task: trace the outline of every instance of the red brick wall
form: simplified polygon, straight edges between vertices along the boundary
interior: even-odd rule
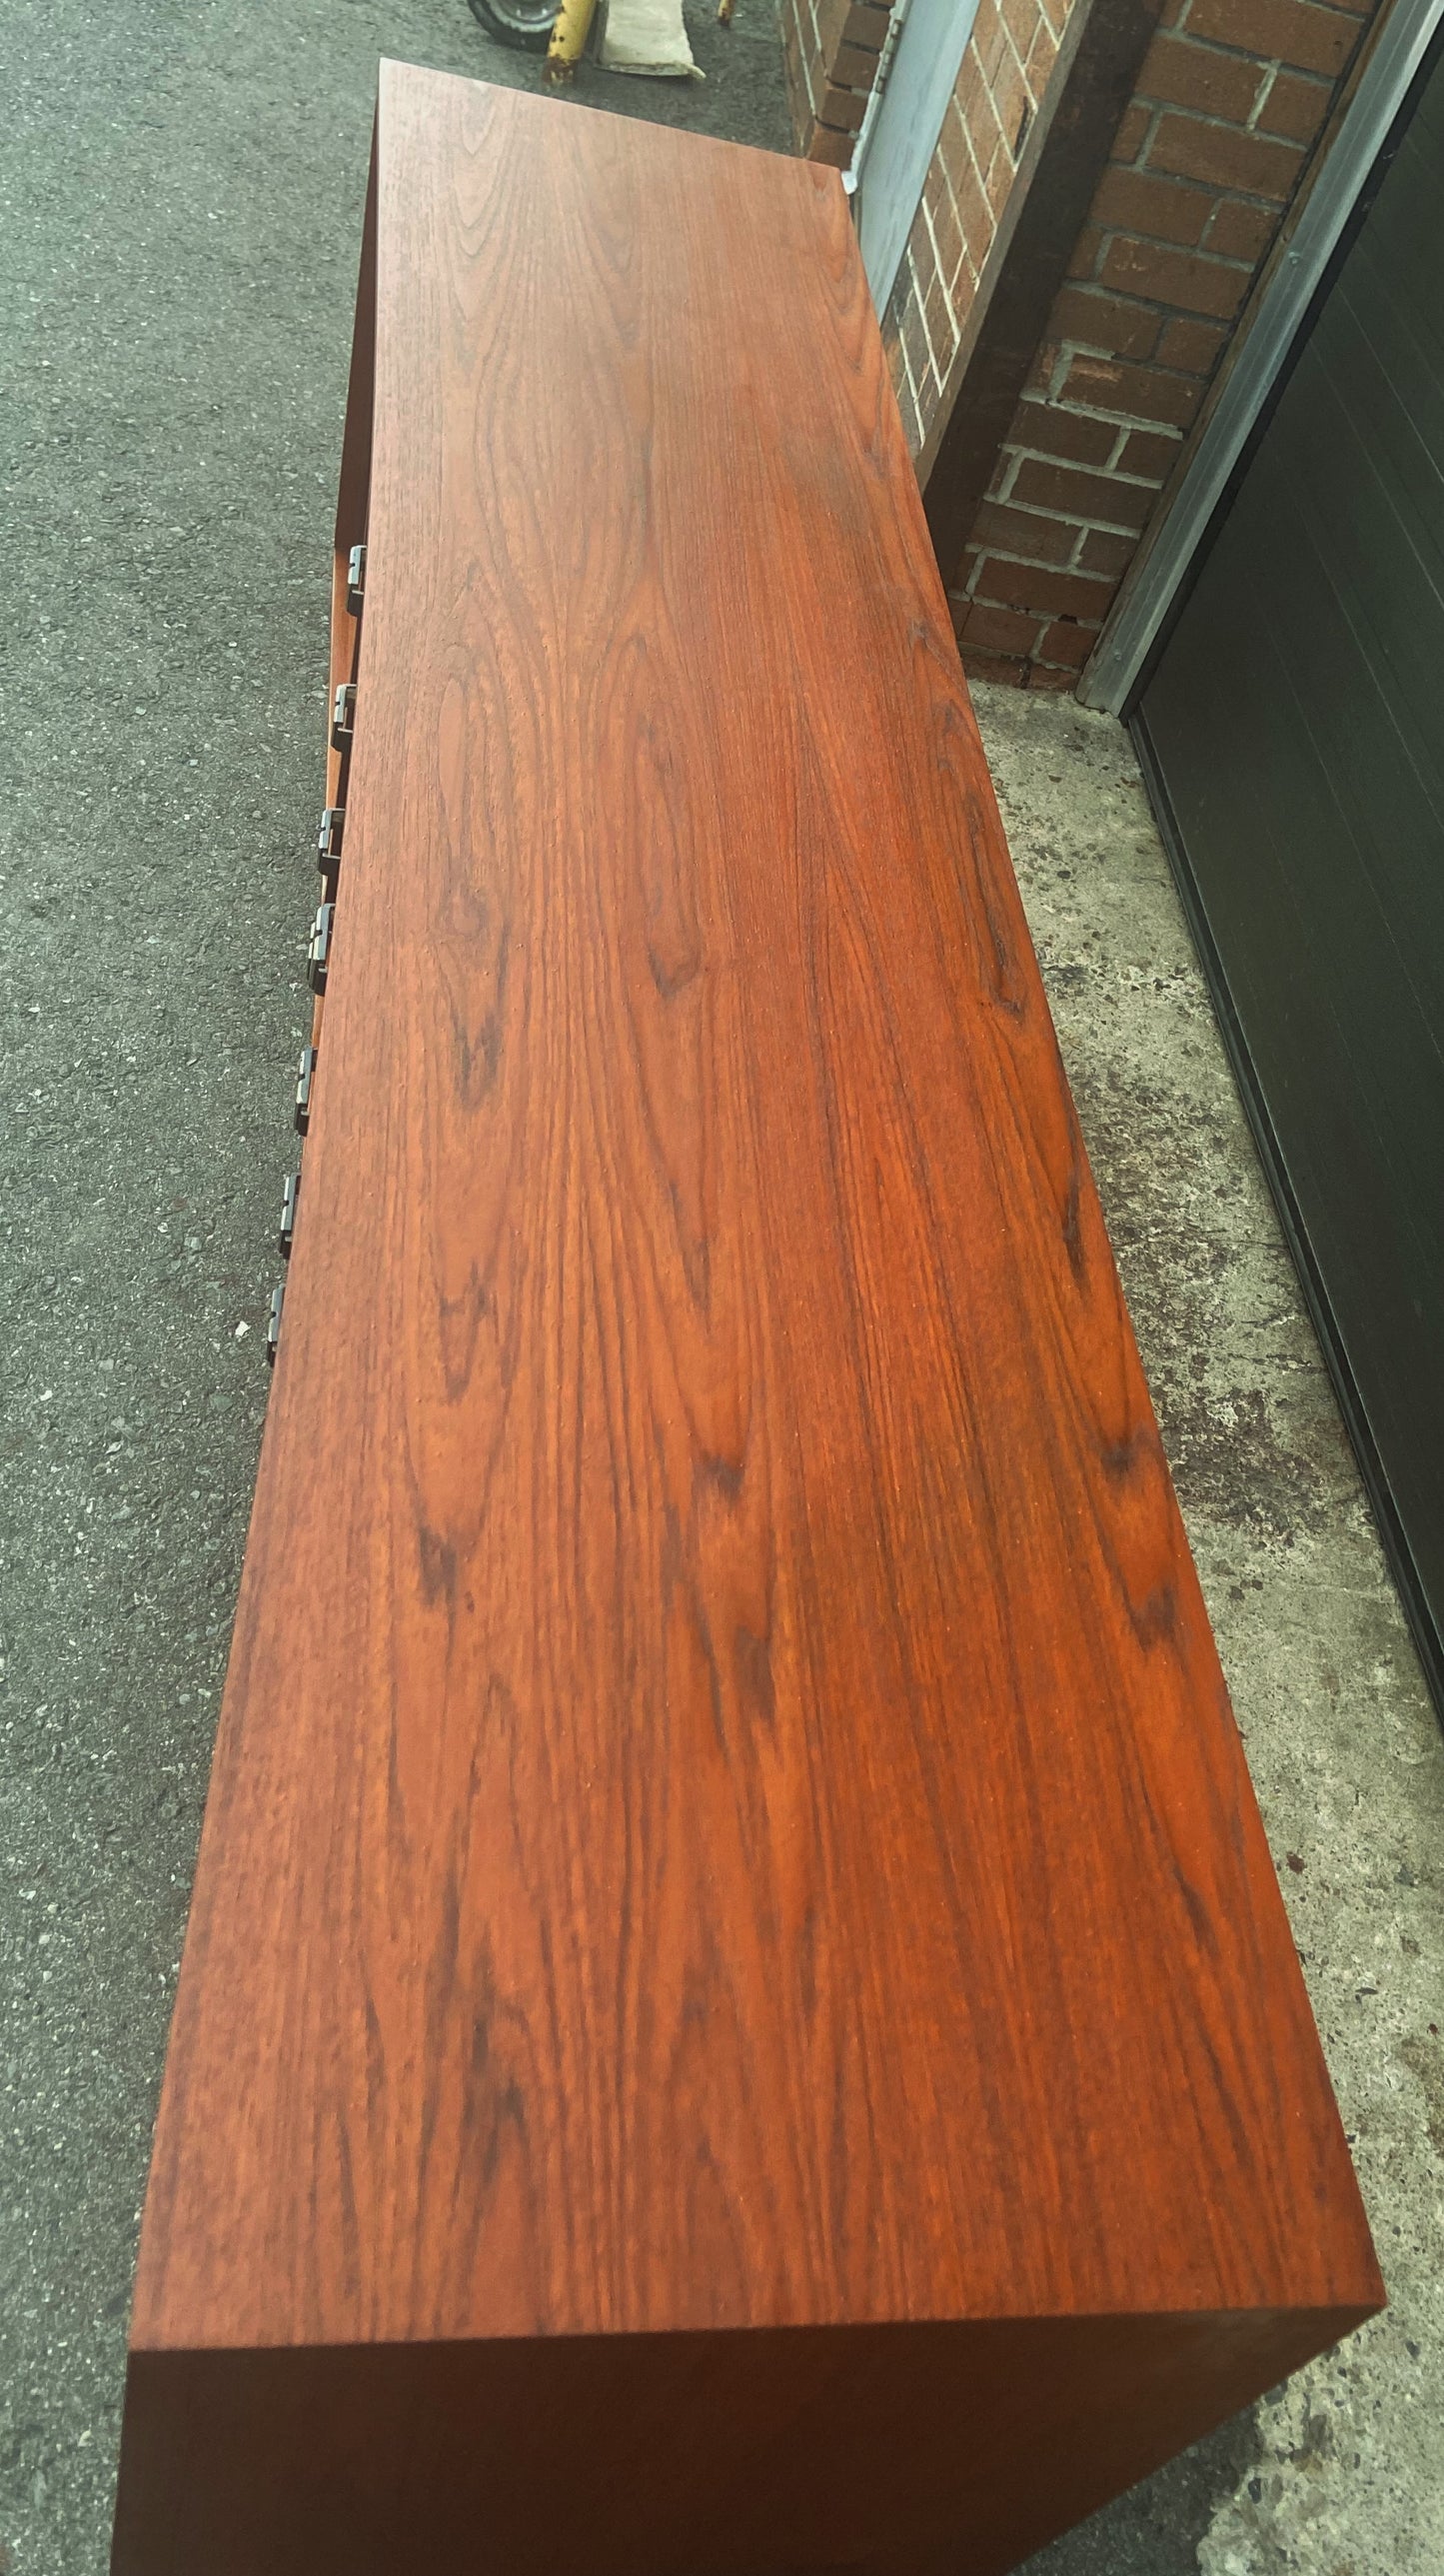
[[[844,168],[850,164],[890,22],[891,0],[781,0],[780,17],[794,135],[803,156]]]
[[[1073,688],[1153,510],[1371,15],[1375,0],[1165,0],[1164,17],[1119,130],[990,488],[949,588],[966,666],[979,676],[1054,689]],[[902,317],[902,350],[917,344],[917,324]]]
[[[884,336],[910,446],[917,455],[937,413],[960,342],[961,328],[1014,180],[1027,133],[1053,69],[1072,0],[981,0],[884,323]]]

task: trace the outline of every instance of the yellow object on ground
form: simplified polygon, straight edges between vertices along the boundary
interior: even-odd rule
[[[596,0],[561,0],[549,42],[546,65],[547,78],[558,81],[571,78],[586,42],[595,11]]]

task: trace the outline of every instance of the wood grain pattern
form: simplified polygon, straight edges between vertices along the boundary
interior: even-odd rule
[[[994,2576],[1121,2488],[1338,2331],[1332,2312],[1026,2320],[586,2337],[135,2355],[127,2400],[118,2554],[123,2565],[229,2576],[312,2576],[317,2569],[410,2576],[497,2569],[635,2576],[702,2567],[736,2576],[866,2568],[871,2576]]]
[[[967,2531],[977,2571],[1004,2565],[1379,2304],[1379,2278],[1054,1041],[835,173],[389,65],[379,112],[367,589],[326,1044],[143,2229],[116,2570],[391,2568],[408,2420],[453,2443],[404,2565],[705,2568],[877,2563]],[[630,2474],[566,2537],[556,2478],[591,2496],[656,2351],[653,2478],[698,2455],[697,2407],[727,2468],[653,2519]],[[1040,2391],[1054,2468],[1040,2484],[1013,2388],[1013,2480],[964,2431],[997,2418],[987,2320]],[[854,2401],[881,2329],[921,2430],[880,2453]],[[785,2370],[810,2431],[760,2478],[740,2427]],[[530,2393],[543,2414],[481,2498],[463,2461]],[[876,2493],[845,2550],[822,2494]],[[277,2445],[283,2379],[308,2431]]]

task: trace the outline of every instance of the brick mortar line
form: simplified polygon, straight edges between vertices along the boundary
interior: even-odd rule
[[[1222,38],[1192,34],[1184,30],[1159,28],[1158,35],[1168,41],[1184,44],[1189,50],[1216,56],[1224,60],[1245,62],[1264,72],[1286,71],[1296,77],[1330,89],[1335,85],[1335,76],[1288,62],[1282,55],[1266,57],[1249,45],[1232,43]],[[1134,95],[1141,101],[1152,103],[1152,93],[1140,88]],[[1179,112],[1194,112],[1176,102],[1161,100],[1160,104],[1179,106]],[[1361,27],[1367,22],[1350,19],[1350,23]],[[1308,0],[1308,5],[1318,5],[1318,0]]]
[[[1136,159],[1127,163],[1111,161],[1105,165],[1105,173],[1144,177],[1167,186],[1192,189],[1212,196],[1219,202],[1239,202],[1254,207],[1265,207],[1277,217],[1286,211],[1292,200],[1293,190],[1283,199],[1223,182],[1214,182],[1153,167],[1144,156],[1151,150],[1159,121],[1166,114],[1185,116],[1193,123],[1210,125],[1217,130],[1236,137],[1246,135],[1249,129],[1220,119],[1209,119],[1188,110],[1161,106],[1153,111],[1153,120]],[[1268,136],[1256,139],[1290,148],[1289,138]],[[1293,145],[1303,161],[1311,147]],[[1103,227],[1106,232],[1117,227]]]
[[[914,254],[911,262],[915,278],[920,317],[936,383],[936,398],[941,399],[946,373],[946,360],[940,357],[932,323],[926,310],[930,289],[925,286]],[[929,226],[929,244],[933,251],[933,273],[938,285],[942,285],[941,267],[937,260]],[[946,292],[944,288],[945,307],[951,328],[951,311],[946,305]]]
[[[1229,318],[1194,307],[1141,297],[1104,279],[1069,281],[1080,288],[1095,290],[1099,299],[1116,303],[1133,313],[1165,324],[1176,321],[1197,322],[1228,332]],[[1080,338],[1076,332],[1070,332],[1059,346],[1073,346],[1124,363],[1151,367],[1159,363],[1155,357],[1129,357],[1125,352]],[[1143,249],[1166,248],[1144,237],[1137,237]],[[1197,374],[1195,370],[1164,367],[1167,373]],[[1252,263],[1242,272],[1251,278],[1255,271]]]
[[[1153,106],[1143,101],[1130,102],[1143,106],[1146,112],[1146,127],[1136,155],[1131,163],[1112,165],[1142,171],[1146,169],[1148,157],[1157,135],[1158,128],[1164,114],[1171,112],[1161,105]],[[1165,177],[1171,174],[1154,173]]]
[[[1146,148],[1151,149],[1157,122],[1164,115],[1185,118],[1191,123],[1236,136],[1249,134],[1250,126],[1238,120],[1203,109],[1165,100],[1157,102],[1138,96],[1133,103],[1148,107],[1154,118]],[[1303,154],[1308,148],[1289,136],[1276,136],[1269,134],[1258,139],[1283,149],[1291,149]],[[1168,177],[1174,174],[1155,171],[1152,175]],[[1112,165],[1126,167],[1138,165]]]
[[[1116,365],[1134,368],[1140,372],[1176,383],[1202,387],[1209,379],[1187,369],[1169,365],[1156,357],[1144,359],[1130,358],[1114,350],[1099,350],[1092,344],[1069,336],[1058,341],[1059,354],[1051,371],[1050,390],[1043,398],[1051,407],[1063,411],[1092,408],[1061,397],[1072,355],[1082,355]],[[1166,314],[1170,320],[1213,322],[1216,327],[1227,328],[1216,318],[1169,307]],[[1104,414],[1121,419],[1125,414]],[[1153,426],[1141,420],[1139,426]]]
[[[922,203],[922,211],[938,280],[942,292],[949,323],[953,336],[953,350],[949,354],[950,365],[960,336],[960,327],[954,302],[939,249],[931,210],[924,196]]]
[[[1088,467],[1044,452],[1006,448],[1003,452],[1014,458],[1014,466],[1032,462],[1097,477],[1106,476],[1126,490],[1146,492],[1155,495],[1162,489],[1162,482],[1155,477],[1117,474],[1107,466]],[[1105,525],[1090,513],[1080,514],[1064,506],[1029,502],[1013,496],[1010,491],[989,496],[990,500],[1046,522],[1060,521],[1072,525]],[[1119,533],[1114,523],[1108,522],[1110,533]],[[987,551],[1003,551],[990,547]]]
[[[991,82],[981,74],[981,61],[979,57],[980,94],[991,115],[996,138],[989,154],[988,167],[991,168],[999,143],[1007,152],[1007,141],[994,96]],[[988,196],[986,175],[978,158],[969,119],[959,107],[959,119],[984,200],[992,214],[991,201]]]
[[[1084,533],[1092,530],[1140,541],[1141,531],[1135,526],[1092,512],[1080,515],[1061,504],[1048,508],[1032,506],[1013,497],[1012,487],[1021,464],[1037,460],[1016,457],[1003,488],[996,497],[996,505],[1009,507],[1039,518],[1044,523],[1074,528]],[[1006,545],[977,540],[978,557],[1012,562],[1038,569],[1056,569],[1060,567],[1040,565],[1037,558],[1014,554]],[[1125,490],[1143,489],[1155,497],[1161,486],[1117,478]],[[1040,460],[1056,465],[1058,459]],[[1105,579],[1104,574],[1089,577]]]
[[[1258,261],[1210,250],[1204,246],[1173,243],[1122,225],[1103,227],[1103,248],[1115,241],[1137,242],[1144,249],[1161,251],[1183,260],[1200,261],[1235,274],[1252,277]],[[1113,298],[1146,311],[1158,306],[1171,315],[1185,310],[1169,300],[1140,295],[1125,287],[1116,287],[1097,273],[1089,278],[1067,280],[1068,287]]]
[[[1276,199],[1259,197],[1237,187],[1154,169],[1144,169],[1132,164],[1109,163],[1104,176],[1145,178],[1162,187],[1208,197],[1215,205],[1240,203],[1253,207],[1263,205],[1276,212],[1285,210]],[[1106,236],[1114,232],[1135,229],[1126,225],[1104,222],[1099,227]],[[1166,246],[1188,250],[1196,245],[1168,242]],[[1248,129],[1238,127],[1230,130],[1241,134]],[[1287,139],[1268,136],[1266,141]],[[1166,238],[1146,235],[1142,238]]]
[[[1028,112],[1024,121],[1025,127],[1032,113],[1036,112],[1037,103],[1027,76],[1025,61],[1019,52],[1006,18],[1000,14],[1000,23],[1008,51],[1011,55],[1021,82],[1025,100],[1028,104]],[[1005,134],[1004,139],[1006,146],[1009,140]]]
[[[975,597],[953,590],[945,594],[950,602],[966,611],[974,609],[988,610],[1032,623],[1037,628],[1064,625],[1085,633],[1096,633],[1105,621],[1105,612],[1081,614],[1065,609],[1020,606],[1012,602]],[[1047,568],[1061,573],[1061,566]],[[1006,649],[986,646],[982,649]],[[1028,566],[1030,570],[1044,568]]]
[[[903,270],[908,282],[909,292],[908,298],[914,309],[926,352],[927,362],[933,376],[936,395],[940,399],[942,387],[942,375],[939,367],[925,308],[925,298],[910,240],[904,251]]]
[[[1092,341],[1069,337],[1057,344],[1061,359],[1069,350],[1080,358],[1103,358],[1111,366],[1134,366],[1147,376],[1166,376],[1170,384],[1207,384],[1208,379],[1191,366],[1170,366],[1166,358],[1126,358],[1118,348],[1094,348]],[[1174,304],[1166,304],[1162,313],[1167,322],[1208,322],[1217,330],[1228,332],[1228,322],[1220,322],[1216,314],[1196,314],[1182,311]],[[1058,392],[1048,395],[1048,402],[1061,412],[1071,409],[1071,404],[1063,401],[1064,376],[1058,383]]]
[[[1178,435],[1178,424],[1117,409],[1088,405],[1073,399],[1068,404],[1054,403],[1052,407],[1064,413],[1126,430],[1151,435]],[[1178,371],[1160,370],[1175,380],[1200,389],[1204,380],[1180,375]],[[1049,461],[1057,463],[1070,461],[1051,456]],[[1120,361],[1119,363],[1139,365],[1147,362]],[[1085,470],[1106,471],[1106,467]]]
[[[1078,570],[1082,578],[1106,582],[1114,576],[1091,572],[1085,567],[1080,568],[1070,559],[1070,565],[1061,565],[1014,552],[1005,546],[989,542],[978,547],[981,570],[981,558],[1030,570],[1070,572]],[[1139,531],[1102,518],[1077,519],[1059,514],[1035,514],[1044,516],[1046,524],[1057,524],[1076,530],[1073,553],[1075,557],[1083,541],[1092,533],[1138,539]]]
[[[1111,472],[1117,471],[1130,437],[1145,425],[1135,423],[1132,427],[1120,429],[1105,470]],[[1144,432],[1167,436],[1174,439],[1180,452],[1183,444],[1183,432],[1174,428],[1157,424],[1147,424]]]
[[[899,326],[896,336],[896,348],[898,361],[907,391],[913,399],[916,411],[916,391],[913,381],[910,359]]]
[[[1014,33],[999,9],[999,25],[1004,33],[1004,42],[1017,67],[1017,76],[1022,84],[1022,97],[1024,101],[1024,114],[1022,124],[1026,140],[1028,127],[1037,112],[1037,101],[1032,93],[1032,83],[1027,75],[1027,67],[1014,41]],[[996,74],[993,80],[988,80],[988,98],[994,101],[994,116],[999,116],[999,133],[1004,139],[1004,152],[1017,170],[1011,134],[1007,134],[996,107]],[[999,72],[1006,70],[1006,64],[999,64]]]
[[[1092,635],[1102,631],[1099,627],[1068,618],[1044,616],[1039,621],[1035,646],[1010,652],[1005,647],[986,645],[959,636],[964,651],[973,653],[981,660],[1007,664],[1020,663],[1025,667],[1066,673],[1075,683],[1080,674],[1074,665],[1051,660],[1042,650],[1043,637],[1048,628],[1056,624],[1076,625],[1080,632]],[[1033,612],[1012,612],[1032,617]]]
[[[1267,66],[1267,76],[1243,130],[1249,132],[1257,132],[1260,118],[1278,82],[1283,67],[1281,58]]]
[[[967,154],[982,202],[995,232],[996,225],[987,191],[986,180],[979,163],[967,117],[959,107],[958,120]],[[994,122],[998,124],[995,113]],[[998,130],[1001,135],[1000,124]]]
[[[1079,534],[1067,564],[1060,568],[1090,579],[1109,579],[1122,577],[1096,572],[1082,561],[1083,550],[1089,536],[1095,532],[1091,526],[1080,528]],[[1099,529],[1095,533],[1111,535],[1119,532]]]
[[[995,607],[1018,619],[1032,622],[1036,639],[1040,643],[1044,627],[1059,622],[1053,612],[1016,608],[1007,603],[976,601],[966,594],[949,590],[946,595],[950,604],[962,610],[963,614],[958,620],[959,625],[966,623],[966,611],[973,607]],[[977,649],[1002,651],[1006,648],[985,646]]]
[[[961,247],[951,281],[944,282],[956,323],[959,300],[956,290],[965,267],[969,275],[969,295],[976,291],[978,272],[973,263],[962,220],[961,210],[947,165],[943,161],[940,166],[947,202]]]
[[[1307,10],[1336,18],[1360,30],[1370,24],[1377,11],[1369,6],[1361,12],[1358,8],[1336,5],[1336,0],[1290,0],[1290,5],[1304,6]],[[1177,36],[1187,31],[1197,43],[1224,43],[1228,40],[1193,34],[1190,26],[1192,1],[1190,0],[1175,25],[1170,27],[1160,25],[1158,33]],[[1387,5],[1387,0],[1381,0],[1381,5]]]
[[[1261,119],[1280,77],[1294,78],[1318,90],[1326,101],[1337,85],[1334,79],[1282,61],[1205,44],[1196,38],[1191,42],[1198,53],[1208,52],[1223,60],[1246,62],[1259,73],[1263,85],[1246,118],[1242,120],[1214,113],[1184,101],[1162,97],[1140,88],[1131,103],[1255,137],[1263,142],[1308,149],[1296,136],[1261,127]],[[1170,178],[1170,173],[1153,174]],[[1181,184],[1206,184],[1188,181]]]
[[[967,297],[960,296],[959,289],[966,270],[968,279],[968,297],[976,291],[976,275],[972,268],[965,243],[950,280],[944,277],[944,291],[954,318],[954,327],[958,328],[956,319],[960,301],[966,301]]]
[[[1081,618],[1069,612],[1022,610],[1012,607],[1008,603],[983,600],[972,600],[967,603],[968,608],[995,608],[1008,614],[1035,621],[1039,630],[1038,645],[1023,658],[1047,662],[1041,651],[1042,633],[1054,625],[1066,626],[1087,637],[1095,637],[1101,630],[1103,619]],[[1007,648],[973,644],[975,650],[1002,652]],[[1057,663],[1047,663],[1046,667],[1063,668],[1071,666]],[[966,624],[966,614],[960,623]]]

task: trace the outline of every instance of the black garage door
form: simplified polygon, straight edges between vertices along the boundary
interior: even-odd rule
[[[1401,145],[1329,291],[1135,713],[1135,729],[1271,1173],[1437,1694],[1444,1683],[1444,844],[1444,70],[1425,79]]]

